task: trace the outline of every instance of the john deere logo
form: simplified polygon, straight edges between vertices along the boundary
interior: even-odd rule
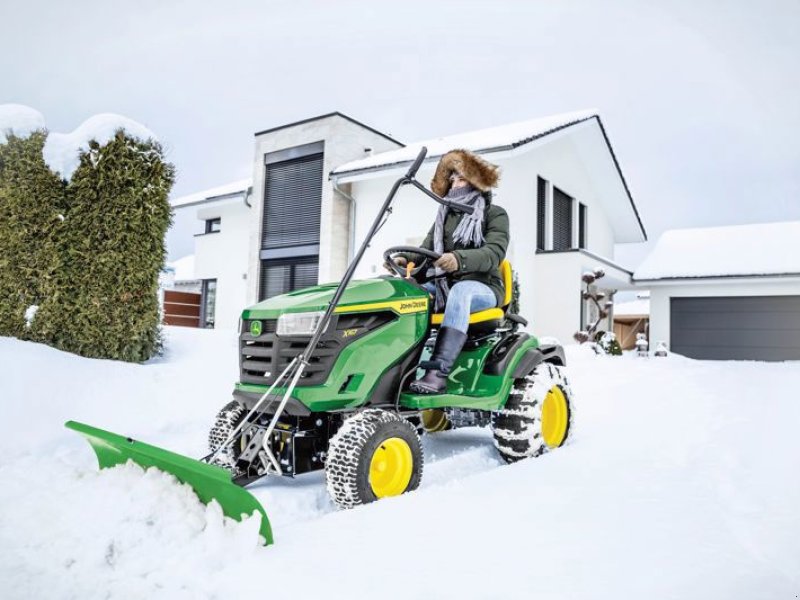
[[[253,337],[257,337],[261,335],[262,331],[262,322],[258,320],[253,320],[250,325],[250,332]]]

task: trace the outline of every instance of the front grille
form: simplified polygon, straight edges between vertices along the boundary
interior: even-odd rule
[[[276,331],[277,319],[262,320],[262,334],[255,338],[250,333],[250,320],[243,321],[240,337],[240,382],[245,383],[270,386],[292,360],[307,347],[311,336],[277,336]],[[302,386],[320,385],[325,382],[339,354],[344,347],[367,333],[395,319],[394,312],[333,315],[330,324],[312,353],[298,383]],[[349,331],[351,335],[343,336],[344,329]],[[353,336],[352,329],[357,329],[358,333]]]

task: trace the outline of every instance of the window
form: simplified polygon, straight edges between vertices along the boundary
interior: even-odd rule
[[[587,207],[584,203],[579,203],[578,224],[578,229],[579,241],[578,245],[580,249],[585,249],[587,245],[586,233],[587,223]]]
[[[221,231],[221,218],[217,218],[209,219],[205,220],[205,233],[207,234],[212,233],[216,233]]]
[[[202,281],[201,310],[201,319],[200,323],[202,328],[214,328],[215,316],[215,307],[217,283],[217,279],[208,279]]]
[[[537,181],[537,250],[545,250],[545,240],[546,208],[546,195],[547,181],[538,176]]]
[[[322,188],[323,176],[323,144],[319,142],[267,154],[265,158],[265,182],[261,248],[261,269],[259,285],[259,300],[317,284],[318,275]]]
[[[563,250],[569,250],[572,246],[572,198],[554,186],[553,191],[553,240],[552,249],[556,251]]]
[[[318,255],[293,259],[261,260],[261,270],[259,296],[261,300],[300,289],[316,285],[318,277]]]

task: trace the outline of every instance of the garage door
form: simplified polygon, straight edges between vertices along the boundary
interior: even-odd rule
[[[759,297],[708,297],[670,298],[671,326],[671,348],[673,352],[699,359],[745,359],[774,361],[783,360],[800,360],[800,296],[763,296]]]

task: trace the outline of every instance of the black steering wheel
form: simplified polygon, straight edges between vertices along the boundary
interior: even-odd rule
[[[394,246],[385,250],[383,256],[386,263],[401,277],[406,278],[406,268],[395,264],[392,256],[399,253],[412,253],[422,255],[423,259],[421,263],[417,265],[410,271],[410,275],[414,277],[424,269],[428,268],[429,264],[441,257],[440,253],[424,248],[412,246]]]

